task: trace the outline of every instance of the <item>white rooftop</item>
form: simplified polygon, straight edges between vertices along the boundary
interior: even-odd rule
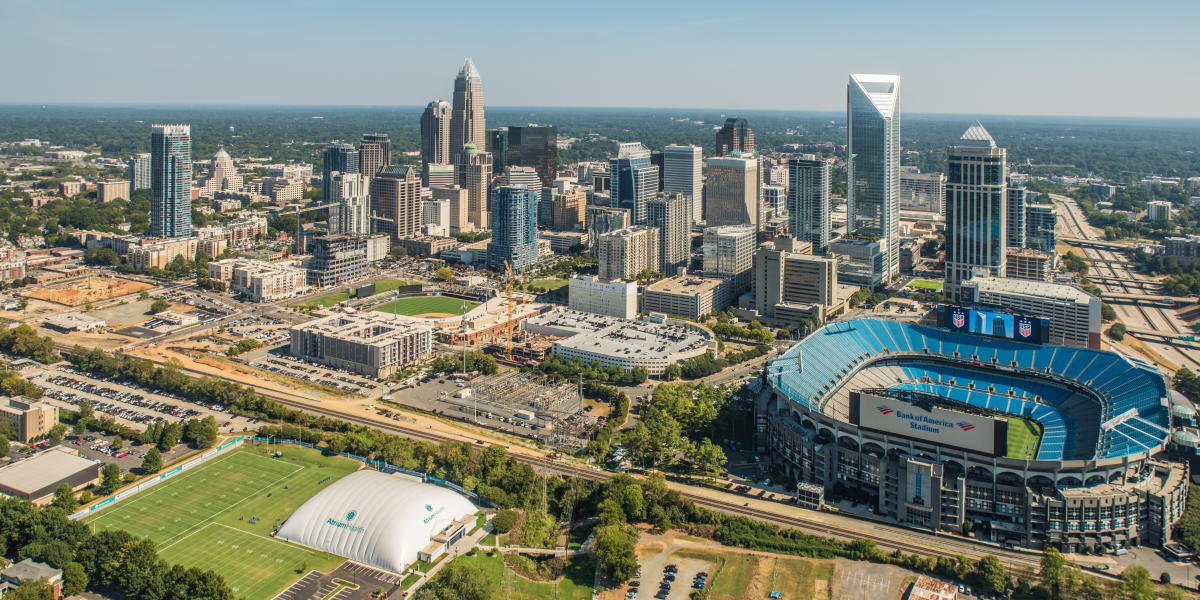
[[[961,146],[987,148],[996,148],[997,145],[994,139],[990,134],[977,119],[964,133],[956,145]]]
[[[82,457],[73,451],[62,446],[58,446],[0,469],[0,485],[29,494],[54,484],[86,469],[96,469],[98,474],[99,463]]]
[[[897,105],[900,83],[899,75],[883,74],[850,74],[850,84],[859,88],[867,97],[884,118],[889,118],[893,117]]]
[[[986,277],[973,277],[962,284],[976,286],[981,293],[1001,293],[1020,294],[1058,300],[1066,302],[1087,303],[1091,302],[1094,297],[1080,289],[1070,285],[1008,278]]]

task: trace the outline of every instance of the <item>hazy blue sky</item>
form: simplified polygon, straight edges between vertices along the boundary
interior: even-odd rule
[[[465,57],[473,57],[483,77],[486,104],[505,106],[607,106],[821,110],[843,110],[848,72],[894,72],[903,76],[901,109],[912,112],[1200,117],[1200,1],[1155,2],[1042,0],[1034,2],[794,2],[623,1],[559,2],[407,0],[290,2],[264,0],[126,1],[0,0],[0,102],[207,104],[322,104],[415,105],[450,96],[453,77]]]

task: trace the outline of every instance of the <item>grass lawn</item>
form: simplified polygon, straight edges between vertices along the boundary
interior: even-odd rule
[[[1041,425],[1033,421],[1017,417],[1008,417],[1008,446],[1007,457],[1012,458],[1024,459],[1027,455],[1032,458],[1036,457],[1042,433]]]
[[[300,567],[328,572],[345,560],[336,556],[276,540],[269,535],[274,528],[325,485],[357,469],[360,463],[339,457],[323,457],[319,451],[296,447],[284,447],[282,458],[275,459],[264,446],[238,449],[169,479],[84,521],[97,530],[109,528],[122,529],[136,536],[150,538],[158,544],[161,557],[169,563],[214,570],[224,576],[238,597],[269,600],[301,576]]]
[[[701,560],[711,564],[708,592],[711,600],[738,600],[748,598],[767,598],[771,591],[784,592],[784,598],[825,599],[831,598],[830,581],[833,575],[833,563],[829,561],[813,561],[798,559],[788,559],[742,553],[730,553],[698,548],[685,548],[672,553],[673,557]]]
[[[785,597],[806,598],[831,598],[831,593],[830,581],[833,575],[834,566],[832,562],[817,562],[798,560],[777,559],[767,591],[780,591],[785,593]]]
[[[329,294],[308,300],[308,301],[294,305],[313,309],[320,307],[329,307],[349,299],[349,293],[344,291]]]
[[[550,279],[539,279],[531,281],[530,284],[536,286],[546,289],[548,291],[553,291],[568,285],[568,280],[557,278],[552,278]]]
[[[417,297],[400,298],[375,307],[374,311],[411,316],[429,313],[446,313],[456,315],[461,314],[461,306],[465,302],[469,310],[478,306],[478,302],[443,296],[419,296]]]
[[[908,287],[911,287],[919,289],[934,291],[940,291],[943,286],[943,282],[919,279],[915,279],[908,284]]]
[[[485,552],[476,551],[473,555],[464,555],[455,559],[475,566],[487,573],[490,580],[498,582],[500,597],[512,600],[590,600],[593,595],[594,565],[590,556],[572,556],[569,560],[566,575],[555,582],[538,582],[526,579],[512,572],[505,565],[499,553],[489,557]]]
[[[584,542],[591,534],[595,527],[594,523],[588,525],[576,527],[568,532],[568,543],[567,547],[572,550],[580,548]]]
[[[378,294],[392,291],[401,286],[408,285],[408,282],[399,279],[391,278],[385,278],[379,280],[374,283],[375,287],[375,293]]]

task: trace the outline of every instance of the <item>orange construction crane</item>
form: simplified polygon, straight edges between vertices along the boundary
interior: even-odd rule
[[[507,323],[506,325],[507,335],[506,356],[509,361],[513,360],[512,352],[513,342],[513,311],[514,307],[513,290],[513,273],[509,263],[506,259],[505,266],[508,279],[507,284]]]

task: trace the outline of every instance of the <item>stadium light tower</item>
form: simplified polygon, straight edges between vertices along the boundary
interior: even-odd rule
[[[460,307],[462,314],[461,323],[462,329],[463,359],[462,374],[465,380],[467,373],[467,322],[466,315],[468,311],[468,306],[464,300]],[[474,415],[473,420],[478,425],[478,395],[472,394],[474,401]]]

